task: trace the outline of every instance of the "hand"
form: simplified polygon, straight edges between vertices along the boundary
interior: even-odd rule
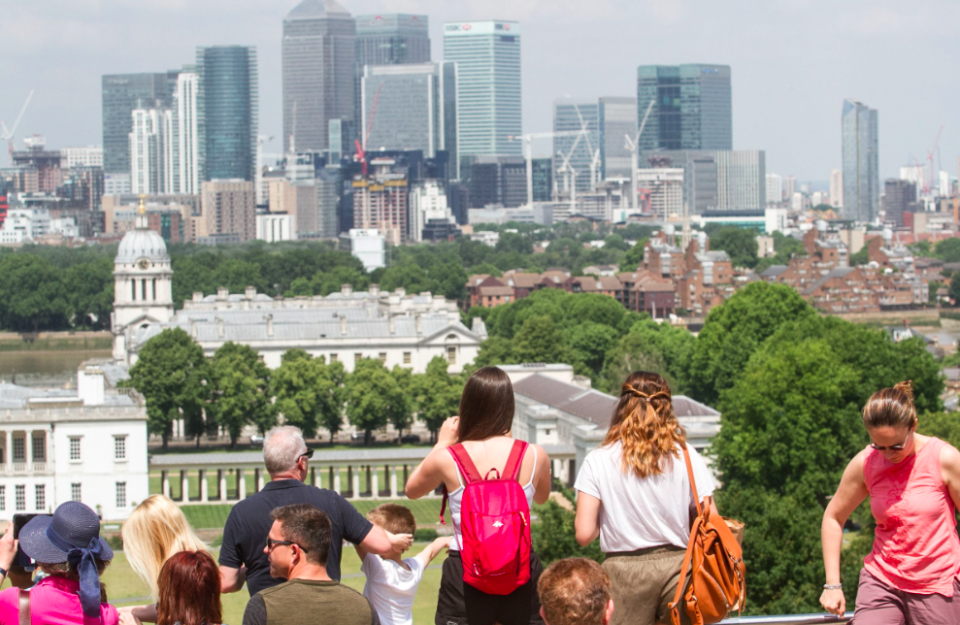
[[[142,625],[141,620],[134,616],[132,607],[125,608],[118,608],[119,621],[119,625]]]
[[[13,523],[9,522],[2,537],[0,540],[0,567],[8,571],[10,570],[17,551],[17,542],[13,537]]]
[[[832,590],[824,589],[819,601],[826,611],[839,616],[843,615],[845,611],[845,597],[842,589],[836,589]]]
[[[443,448],[449,447],[457,443],[459,439],[459,416],[452,416],[445,420],[438,433],[436,447]]]
[[[393,534],[389,532],[385,532],[391,544],[391,547],[398,553],[402,553],[409,549],[413,542],[413,534]]]

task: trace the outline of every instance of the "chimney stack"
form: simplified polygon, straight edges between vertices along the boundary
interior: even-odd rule
[[[347,321],[346,316],[342,314],[338,314],[341,336],[346,336],[347,332]]]
[[[266,325],[266,332],[268,337],[273,337],[274,335],[273,316],[274,315],[270,314],[265,315]]]
[[[224,322],[222,318],[218,316],[216,319],[217,330],[218,338],[224,338],[225,334],[225,329]]]
[[[224,301],[228,298],[229,292],[228,288],[222,286],[217,288],[217,301]]]

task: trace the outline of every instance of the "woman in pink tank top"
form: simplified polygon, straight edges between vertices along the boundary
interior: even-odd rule
[[[960,539],[955,528],[955,511],[960,499],[960,451],[941,440],[916,433],[917,417],[913,402],[912,383],[908,381],[880,391],[871,396],[863,410],[863,420],[872,443],[855,457],[846,468],[837,492],[825,510],[822,526],[822,544],[826,577],[821,603],[831,613],[842,614],[846,606],[840,580],[840,557],[843,527],[850,514],[869,494],[872,512],[877,524],[873,549],[865,559],[859,582],[855,619],[856,625],[960,623]]]

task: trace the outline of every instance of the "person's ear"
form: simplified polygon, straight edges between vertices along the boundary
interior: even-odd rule
[[[610,623],[614,610],[614,602],[612,598],[608,601],[604,616],[604,625]]]
[[[543,606],[541,605],[540,611],[539,612],[541,617],[546,625],[550,625],[548,624],[546,616],[545,611]]]

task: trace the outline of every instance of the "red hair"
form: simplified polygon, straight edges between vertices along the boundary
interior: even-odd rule
[[[181,551],[170,557],[161,568],[158,581],[159,593],[157,607],[158,612],[157,625],[172,625],[177,622],[184,625],[218,624],[222,622],[222,608],[220,596],[220,576],[218,567],[212,557],[205,551]]]

